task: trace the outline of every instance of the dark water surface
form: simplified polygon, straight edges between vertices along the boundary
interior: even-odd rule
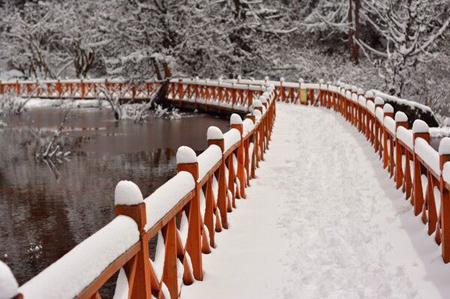
[[[116,122],[109,110],[82,109],[71,111],[64,130],[67,142],[71,144],[72,153],[67,161],[49,163],[37,160],[32,153],[32,144],[29,140],[29,127],[35,127],[55,129],[60,123],[63,117],[63,111],[56,109],[37,109],[9,119],[7,128],[0,131],[0,258],[10,266],[19,283],[23,284],[83,240],[98,230],[114,217],[113,206],[114,187],[120,179],[133,180],[141,189],[145,197],[175,174],[175,150],[182,145],[189,145],[198,153],[207,147],[206,132],[209,125],[215,125],[224,130],[228,127],[228,122],[222,119],[202,114],[186,115],[180,119],[172,120],[153,117],[142,125],[129,121]]]

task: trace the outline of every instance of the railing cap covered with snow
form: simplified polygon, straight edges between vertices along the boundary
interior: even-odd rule
[[[115,191],[115,205],[137,205],[141,203],[143,203],[143,196],[141,191],[137,185],[133,182],[125,180],[119,182],[116,186]]]
[[[429,127],[427,123],[422,120],[418,119],[414,121],[412,129],[414,133],[429,133]]]

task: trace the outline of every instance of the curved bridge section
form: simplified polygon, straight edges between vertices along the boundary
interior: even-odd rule
[[[388,176],[411,203],[415,215],[419,215],[428,232],[441,247],[444,262],[450,262],[450,162],[450,139],[444,137],[437,152],[430,144],[429,126],[421,120],[412,121],[403,111],[395,111],[394,107],[384,101],[399,101],[376,91],[367,91],[344,84],[337,85],[318,83],[240,80],[218,81],[173,79],[169,84],[167,94],[168,100],[181,105],[200,105],[224,107],[230,111],[242,113],[249,112],[243,121],[237,113],[230,117],[230,130],[224,134],[214,127],[209,128],[207,135],[209,147],[198,156],[189,148],[181,147],[177,154],[178,174],[145,199],[132,182],[122,182],[117,186],[115,200],[117,217],[101,230],[81,243],[59,260],[17,290],[24,298],[58,298],[65,297],[98,298],[101,287],[118,272],[115,294],[120,298],[177,298],[181,293],[181,288],[204,278],[203,255],[214,251],[216,246],[215,235],[229,228],[229,213],[235,210],[237,199],[246,198],[246,190],[268,147],[275,118],[277,101],[298,104],[318,106],[338,113],[349,123],[353,125],[372,146]],[[157,239],[155,257],[150,260],[148,244],[151,238]],[[416,104],[409,104],[423,110],[430,109]],[[2,93],[13,87],[2,85]],[[153,91],[159,83],[153,83]]]

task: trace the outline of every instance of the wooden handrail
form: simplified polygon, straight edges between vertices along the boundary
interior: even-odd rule
[[[152,294],[158,298],[177,298],[180,292],[179,278],[186,285],[203,278],[202,255],[210,252],[215,247],[214,234],[229,226],[226,214],[236,209],[235,200],[245,197],[245,188],[249,186],[248,180],[253,177],[256,162],[261,159],[269,141],[275,118],[275,100],[273,87],[268,87],[233,84],[229,87],[222,84],[215,86],[209,82],[205,85],[196,83],[197,88],[193,88],[188,84],[179,89],[178,82],[172,82],[168,92],[177,91],[176,96],[193,95],[210,97],[209,93],[216,94],[213,89],[220,88],[226,93],[236,92],[234,104],[251,103],[246,109],[251,110],[253,106],[253,96],[257,96],[265,102],[264,109],[256,104],[250,127],[247,120],[245,133],[242,120],[238,114],[232,115],[230,124],[231,136],[239,135],[229,140],[225,151],[222,134],[221,160],[203,168],[203,177],[199,178],[197,156],[190,150],[192,161],[180,159],[177,167],[179,174],[154,192],[155,196],[150,196],[144,199],[138,187],[131,182],[127,182],[134,190],[130,203],[117,198],[126,193],[117,190],[123,182],[119,183],[116,189],[116,213],[120,217],[130,217],[136,222],[140,237],[138,242],[129,247],[125,252],[109,262],[94,279],[72,291],[72,295],[81,298],[100,298],[100,288],[120,270],[119,276],[124,275],[128,284],[129,298],[149,298]],[[73,91],[83,89],[84,96],[93,95],[95,89],[101,84],[110,89],[117,88],[122,90],[127,87],[124,83],[107,81],[99,82],[67,82],[46,82],[47,92],[39,91],[44,96],[56,91],[56,97],[65,97],[69,88]],[[52,285],[52,281],[45,281],[56,275],[64,277],[65,273],[56,273],[51,266],[33,278],[30,282],[37,278],[49,285],[47,292],[61,295],[60,291],[71,286]],[[36,288],[28,282],[19,288],[18,296],[31,299]],[[148,241],[158,235],[157,253],[155,262],[149,259]],[[172,193],[168,192],[178,182],[187,184],[181,192]],[[154,214],[155,205],[168,204],[170,205],[157,208],[165,214]],[[134,86],[132,96],[137,97],[143,92]],[[220,141],[210,140],[212,144],[220,145]],[[14,86],[17,89],[21,90],[21,86],[16,82]],[[98,250],[109,250],[104,248],[99,244]],[[83,273],[73,273],[70,275],[83,275]],[[182,277],[177,277],[181,270]],[[66,259],[62,257],[57,263]],[[87,240],[78,245],[82,246]],[[3,88],[8,85],[2,84]]]

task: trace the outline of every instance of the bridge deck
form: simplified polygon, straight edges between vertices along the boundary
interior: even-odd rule
[[[444,297],[450,293],[448,267],[442,261],[439,248],[428,237],[418,217],[413,217],[410,205],[389,179],[369,144],[355,129],[334,112],[320,109],[277,104],[277,119],[270,148],[252,186],[248,191],[248,200],[239,200],[239,208],[231,214],[231,229],[218,235],[217,241],[219,249],[204,257],[205,283],[197,283],[182,290],[183,298],[300,298],[415,297],[426,298]]]

